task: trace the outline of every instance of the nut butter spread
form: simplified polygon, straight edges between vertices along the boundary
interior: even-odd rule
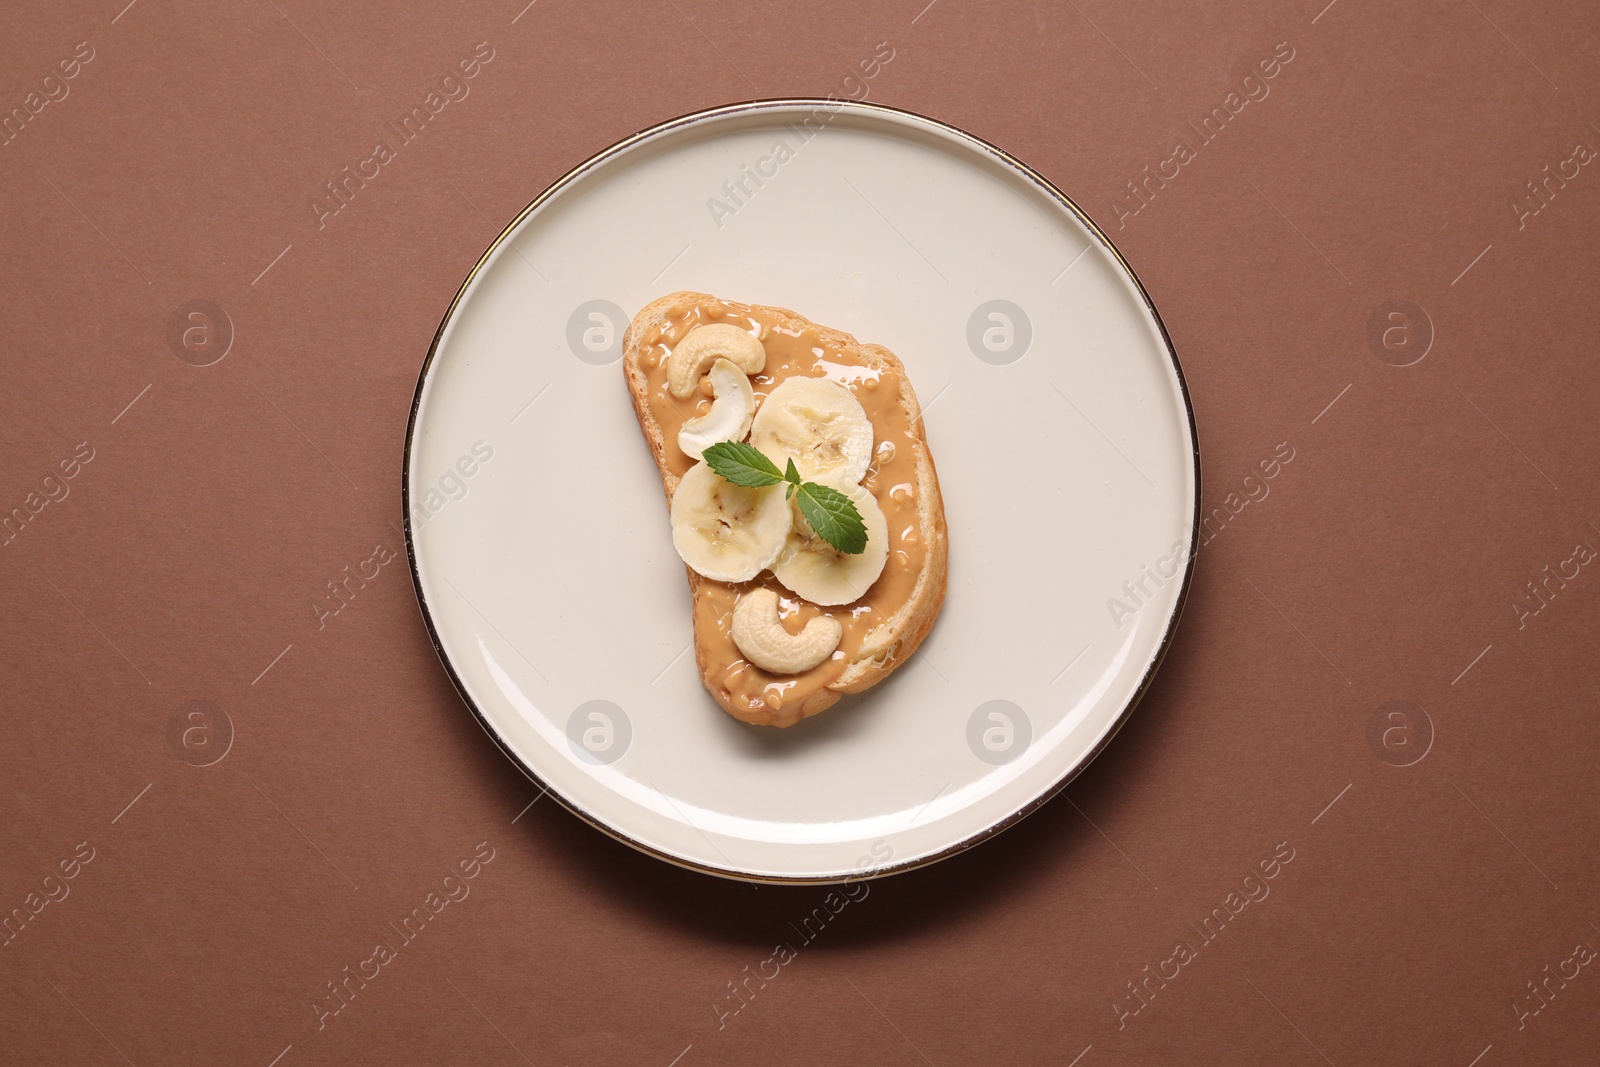
[[[794,332],[776,316],[730,301],[709,300],[683,308],[641,337],[639,366],[648,379],[647,406],[665,434],[665,462],[679,478],[696,463],[675,445],[683,423],[710,410],[710,381],[702,381],[700,392],[680,401],[667,390],[666,358],[690,329],[723,322],[757,334],[766,351],[766,367],[750,379],[759,405],[777,384],[791,377],[825,377],[848,389],[869,416],[875,431],[873,459],[861,486],[873,495],[887,519],[889,554],[882,574],[860,599],[839,607],[821,608],[795,596],[767,572],[748,582],[731,584],[705,579],[693,616],[702,676],[708,688],[724,695],[735,716],[748,722],[789,725],[798,720],[803,700],[835,681],[859,656],[873,630],[907,603],[925,563],[926,544],[918,512],[915,449],[921,448],[901,401],[902,391],[910,388],[900,372],[865,365],[832,340],[809,328]],[[817,666],[795,675],[774,675],[744,660],[730,635],[734,605],[743,592],[763,585],[778,595],[780,619],[789,633],[797,633],[818,613],[834,617],[844,630],[838,648]]]

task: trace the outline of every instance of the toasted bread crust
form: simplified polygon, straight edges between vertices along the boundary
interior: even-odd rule
[[[841,694],[861,692],[877,684],[910,658],[932,627],[943,603],[948,583],[948,534],[938,479],[920,418],[922,410],[898,357],[884,347],[860,343],[850,334],[818,325],[787,309],[745,304],[793,330],[811,330],[870,367],[893,370],[902,385],[899,400],[915,433],[914,448],[919,525],[925,536],[925,564],[906,602],[868,634],[855,658],[829,686],[812,694],[796,709],[786,707],[785,723],[750,717],[724,699],[720,688],[708,677],[707,648],[697,632],[695,643],[697,667],[707,689],[728,714],[759,725],[787,725],[831,707]],[[659,471],[669,504],[680,480],[667,461],[667,448],[674,447],[648,407],[648,376],[640,364],[644,337],[682,311],[717,298],[701,293],[681,291],[656,299],[637,313],[624,336],[623,368],[636,416]],[[685,567],[692,595],[697,606],[710,580]]]

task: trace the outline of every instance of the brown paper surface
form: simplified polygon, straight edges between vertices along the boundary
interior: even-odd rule
[[[0,511],[11,517],[0,552],[0,916],[0,1024],[6,1064],[632,1063],[1479,1064],[1590,1062],[1600,1038],[1600,855],[1595,848],[1595,623],[1600,620],[1596,242],[1600,235],[1600,18],[1584,3],[1173,3],[583,4],[113,3],[19,7],[0,42],[0,238],[9,297],[1,302]],[[616,139],[678,114],[746,98],[836,93],[880,40],[896,53],[865,91],[988,138],[1046,174],[1105,226],[1149,287],[1184,361],[1200,431],[1209,529],[1182,628],[1152,691],[1111,747],[1065,794],[995,841],[936,867],[874,884],[807,942],[795,930],[828,890],[752,887],[683,872],[606,839],[537,793],[482,733],[448,684],[420,620],[398,533],[403,434],[416,376],[436,324],[468,268],[507,221],[550,181]],[[419,135],[342,203],[324,187],[367,159],[386,125],[418,104],[477,47],[491,55]],[[309,607],[345,570],[398,553],[331,619]],[[1251,474],[1282,445],[1294,454],[1262,494]]]

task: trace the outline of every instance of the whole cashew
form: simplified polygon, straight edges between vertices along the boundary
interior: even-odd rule
[[[687,398],[697,387],[701,378],[716,359],[724,357],[749,376],[759,372],[765,367],[766,355],[762,342],[746,331],[730,324],[720,323],[693,328],[675,347],[668,358],[667,373],[669,391],[677,399]]]
[[[833,653],[842,638],[842,626],[837,620],[825,615],[814,617],[798,635],[789,633],[778,617],[778,595],[769,588],[756,588],[744,594],[735,606],[732,622],[732,638],[742,655],[754,665],[775,674],[797,674],[816,666]]]

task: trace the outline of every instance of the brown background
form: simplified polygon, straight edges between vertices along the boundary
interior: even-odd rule
[[[674,1063],[1481,1064],[1596,1062],[1600,971],[1586,966],[1520,1031],[1513,1003],[1581,942],[1600,946],[1593,684],[1600,577],[1587,566],[1521,627],[1514,603],[1584,542],[1600,548],[1595,375],[1600,169],[1588,165],[1520,230],[1509,198],[1600,134],[1600,19],[1592,5],[1442,0],[1395,9],[1363,0],[1188,4],[904,2],[813,6],[692,1],[336,5],[270,0],[224,5],[114,0],[13,8],[0,49],[0,111],[10,111],[81,41],[95,57],[0,153],[0,246],[6,251],[0,509],[20,508],[81,441],[95,456],[1,551],[0,912],[21,907],[81,841],[95,858],[0,950],[0,1058],[9,1064]],[[821,900],[823,889],[756,888],[682,872],[609,841],[546,799],[527,783],[478,730],[430,650],[405,568],[392,564],[320,631],[309,602],[382,543],[397,552],[403,428],[418,369],[440,315],[474,258],[537,191],[606,144],[670,116],[738,99],[833,92],[879,39],[897,50],[870,96],[965,127],[1039,168],[1106,225],[1149,287],[1185,363],[1200,429],[1209,508],[1284,441],[1295,460],[1206,547],[1172,655],[1129,727],[1066,794],[996,841],[938,867],[874,884],[725,1026],[711,1007]],[[307,203],[478,40],[496,52],[461,100],[320,231]],[[1119,230],[1111,199],[1280,40],[1296,57],[1215,143]],[[496,858],[321,1031],[313,1001],[484,840]],[[1282,841],[1296,853],[1253,905],[1120,1029],[1114,1004]],[[1368,315],[1397,298],[1422,306],[1437,334],[1424,360],[1398,369],[1367,344]],[[177,359],[167,319],[194,298],[224,307],[236,333],[226,359],[204,368]],[[220,763],[191,766],[227,734],[215,712],[189,746],[168,742],[168,723],[188,700],[213,701],[235,732]],[[1368,740],[1374,712],[1394,699],[1418,704],[1387,744]]]

